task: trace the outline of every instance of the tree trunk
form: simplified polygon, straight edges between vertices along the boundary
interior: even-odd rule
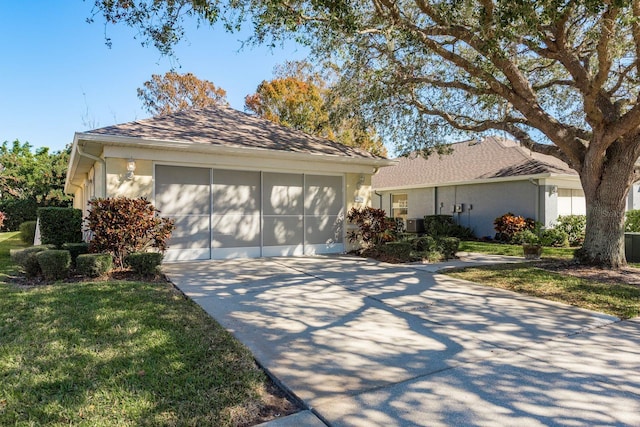
[[[624,242],[624,223],[627,198],[632,182],[627,159],[620,158],[618,162],[614,159],[608,159],[600,180],[593,177],[581,176],[587,209],[586,233],[583,247],[576,252],[576,259],[581,263],[616,269],[626,265]]]

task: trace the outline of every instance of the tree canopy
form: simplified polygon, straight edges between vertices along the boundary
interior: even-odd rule
[[[11,143],[4,141],[0,147],[0,199],[4,201],[10,199],[33,199],[41,206],[63,206],[69,204],[71,198],[63,193],[64,184],[69,156],[69,147],[63,151],[51,153],[47,147],[38,148],[34,153],[31,146],[28,142],[22,143],[16,140]]]
[[[255,93],[245,97],[245,109],[267,120],[311,134],[340,142],[346,145],[360,148],[378,155],[386,155],[386,148],[372,127],[366,123],[361,112],[352,106],[347,109],[341,98],[335,97],[330,87],[320,74],[313,71],[313,67],[307,61],[289,61],[275,69],[275,78],[269,81],[263,81],[258,87]]]
[[[162,75],[152,75],[151,80],[145,82],[142,88],[137,88],[137,93],[147,111],[155,116],[168,114],[188,108],[204,108],[211,105],[227,105],[225,90],[217,87],[212,82],[200,79],[191,73],[181,74],[171,71]]]
[[[402,151],[428,151],[448,141],[456,134],[505,132],[532,150],[561,158],[579,173],[587,204],[587,232],[579,260],[614,267],[624,264],[623,226],[626,197],[633,182],[640,178],[637,162],[640,152],[640,58],[640,0],[541,0],[537,1],[505,0],[305,0],[287,1],[275,0],[193,1],[186,0],[117,2],[98,0],[95,7],[111,22],[124,21],[143,30],[155,44],[167,53],[181,34],[181,12],[213,23],[220,19],[230,29],[247,17],[254,26],[254,42],[274,43],[290,36],[310,46],[316,60],[338,65],[340,95],[359,106],[382,133],[396,141]],[[168,27],[157,33],[159,20]]]

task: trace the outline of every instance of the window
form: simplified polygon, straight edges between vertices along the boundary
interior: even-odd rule
[[[392,194],[391,197],[391,216],[394,218],[401,218],[406,221],[408,212],[408,201],[407,194]]]

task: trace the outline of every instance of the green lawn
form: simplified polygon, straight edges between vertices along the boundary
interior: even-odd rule
[[[230,426],[255,422],[255,416],[266,406],[268,378],[256,365],[250,352],[236,341],[196,305],[179,294],[167,283],[108,281],[61,283],[21,290],[6,281],[13,268],[8,260],[9,247],[20,246],[16,233],[0,233],[0,425],[84,425],[89,426],[136,425],[203,425]]]
[[[497,243],[470,241],[461,241],[459,249],[460,251],[469,252],[475,252],[489,254],[511,256],[523,256],[523,252],[522,245],[513,245]],[[554,258],[569,259],[573,258],[575,248],[564,248],[544,247],[542,257],[545,258]]]
[[[491,266],[475,267],[449,271],[445,273],[451,276],[498,288],[510,290],[547,299],[561,302],[588,309],[614,315],[621,318],[632,318],[640,315],[640,287],[632,285],[621,284],[611,285],[573,277],[543,270],[527,263]]]

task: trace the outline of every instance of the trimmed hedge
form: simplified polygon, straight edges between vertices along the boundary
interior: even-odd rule
[[[424,219],[425,234],[429,235],[436,238],[443,237],[455,237],[467,239],[473,237],[473,233],[471,229],[468,228],[455,223],[454,218],[450,215],[426,215]]]
[[[4,212],[6,216],[4,224],[4,229],[8,231],[18,231],[21,224],[28,221],[35,221],[37,217],[37,209],[38,207],[36,201],[31,199],[9,199],[0,201],[0,211]]]
[[[88,249],[88,245],[85,241],[80,243],[65,243],[62,245],[62,249],[69,251],[71,256],[71,260],[72,266],[75,266],[76,264],[77,257],[82,254],[86,254],[90,251]]]
[[[83,276],[92,277],[99,277],[109,272],[113,266],[113,259],[111,255],[107,253],[98,253],[94,254],[79,254],[76,260],[76,271]]]
[[[163,254],[155,252],[136,252],[128,254],[124,262],[135,272],[142,275],[147,275],[156,274],[158,271],[158,267],[161,265]]]
[[[455,254],[458,252],[460,241],[460,239],[453,237],[444,237],[437,240],[438,251],[441,253],[444,259],[448,259],[455,258]]]
[[[33,245],[35,237],[37,221],[27,221],[20,224],[19,228],[21,240],[26,244]]]
[[[11,261],[15,264],[20,266],[28,278],[37,277],[42,271],[38,261],[36,255],[41,252],[50,250],[53,247],[46,245],[40,245],[38,246],[34,246],[27,248],[14,250],[10,250]]]
[[[45,279],[50,280],[60,280],[65,278],[68,276],[71,264],[71,256],[68,250],[46,250],[36,254],[36,257],[41,270]]]
[[[82,210],[71,208],[49,207],[38,209],[38,215],[40,222],[41,239],[43,244],[54,244],[57,248],[61,248],[64,243],[78,243],[82,242]]]

